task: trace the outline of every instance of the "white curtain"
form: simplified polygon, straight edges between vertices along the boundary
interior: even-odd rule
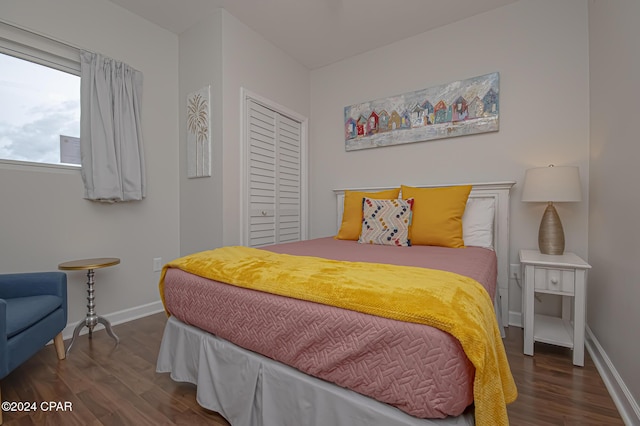
[[[125,64],[92,52],[81,51],[81,155],[82,175],[85,186],[85,199],[112,202],[139,200],[146,196],[146,184],[141,125],[141,104],[143,77],[142,73]]]

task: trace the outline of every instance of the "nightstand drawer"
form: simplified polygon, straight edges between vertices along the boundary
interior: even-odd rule
[[[536,291],[548,291],[562,293],[573,294],[575,290],[575,269],[568,270],[553,268],[536,267],[534,273],[534,287]]]

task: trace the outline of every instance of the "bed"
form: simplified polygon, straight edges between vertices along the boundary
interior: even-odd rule
[[[385,315],[406,283],[385,295],[384,303],[377,302],[373,311],[356,312],[346,301],[352,300],[345,289],[340,288],[340,303],[325,304],[323,299],[303,300],[288,293],[278,293],[280,287],[292,287],[295,280],[288,271],[298,271],[297,264],[283,263],[276,281],[288,283],[273,290],[225,284],[229,279],[220,275],[210,275],[209,253],[191,255],[185,262],[171,262],[162,270],[161,291],[165,307],[170,314],[158,357],[157,372],[170,372],[172,379],[197,384],[197,401],[204,407],[220,413],[234,425],[453,425],[474,424],[474,380],[483,375],[475,356],[470,356],[465,338],[453,339],[459,329],[446,331],[403,317]],[[298,262],[305,268],[344,268],[355,276],[370,274],[371,283],[378,277],[407,283],[422,274],[445,271],[447,280],[458,277],[472,281],[489,302],[493,322],[497,324],[507,317],[506,302],[508,298],[508,206],[510,183],[473,184],[466,202],[491,213],[483,245],[468,247],[462,250],[424,245],[405,247],[361,243],[331,237],[264,247],[257,252],[244,248],[230,248],[223,255],[233,256],[216,262],[225,265],[232,264],[240,252],[243,257],[238,261],[255,281],[256,264],[246,262]],[[338,227],[344,226],[345,195],[355,190],[336,190]],[[207,262],[198,269],[191,270],[183,265],[194,263],[198,255]],[[474,209],[467,207],[463,222],[470,223],[475,220],[466,216]],[[376,193],[386,188],[368,188],[362,192]],[[341,280],[349,281],[352,275],[339,275]],[[321,275],[312,269],[311,276]]]

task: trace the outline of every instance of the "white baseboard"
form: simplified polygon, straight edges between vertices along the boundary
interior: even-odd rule
[[[509,311],[508,325],[513,326],[523,328],[522,314],[519,312]]]
[[[101,316],[105,317],[113,326],[165,311],[161,301],[158,301],[147,304],[107,314]],[[70,339],[78,322],[72,324],[68,324],[63,330],[63,339]],[[103,324],[99,324],[94,327],[94,332],[105,328]],[[88,333],[88,329],[84,326],[80,333],[82,335]]]
[[[589,327],[587,325],[585,343],[586,347],[618,410],[625,424],[629,426],[640,425],[640,407],[638,403],[635,399],[622,379],[608,356],[598,341]]]

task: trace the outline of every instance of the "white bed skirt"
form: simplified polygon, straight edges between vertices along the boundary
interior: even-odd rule
[[[396,408],[376,401],[357,393],[310,376],[276,361],[244,349],[216,336],[181,322],[174,317],[170,317],[166,325],[157,362],[157,373],[169,373],[174,381],[194,383],[197,387],[196,401],[203,407],[219,413],[234,426],[405,426],[445,426],[474,425],[473,413],[442,419],[420,419],[410,416]]]

